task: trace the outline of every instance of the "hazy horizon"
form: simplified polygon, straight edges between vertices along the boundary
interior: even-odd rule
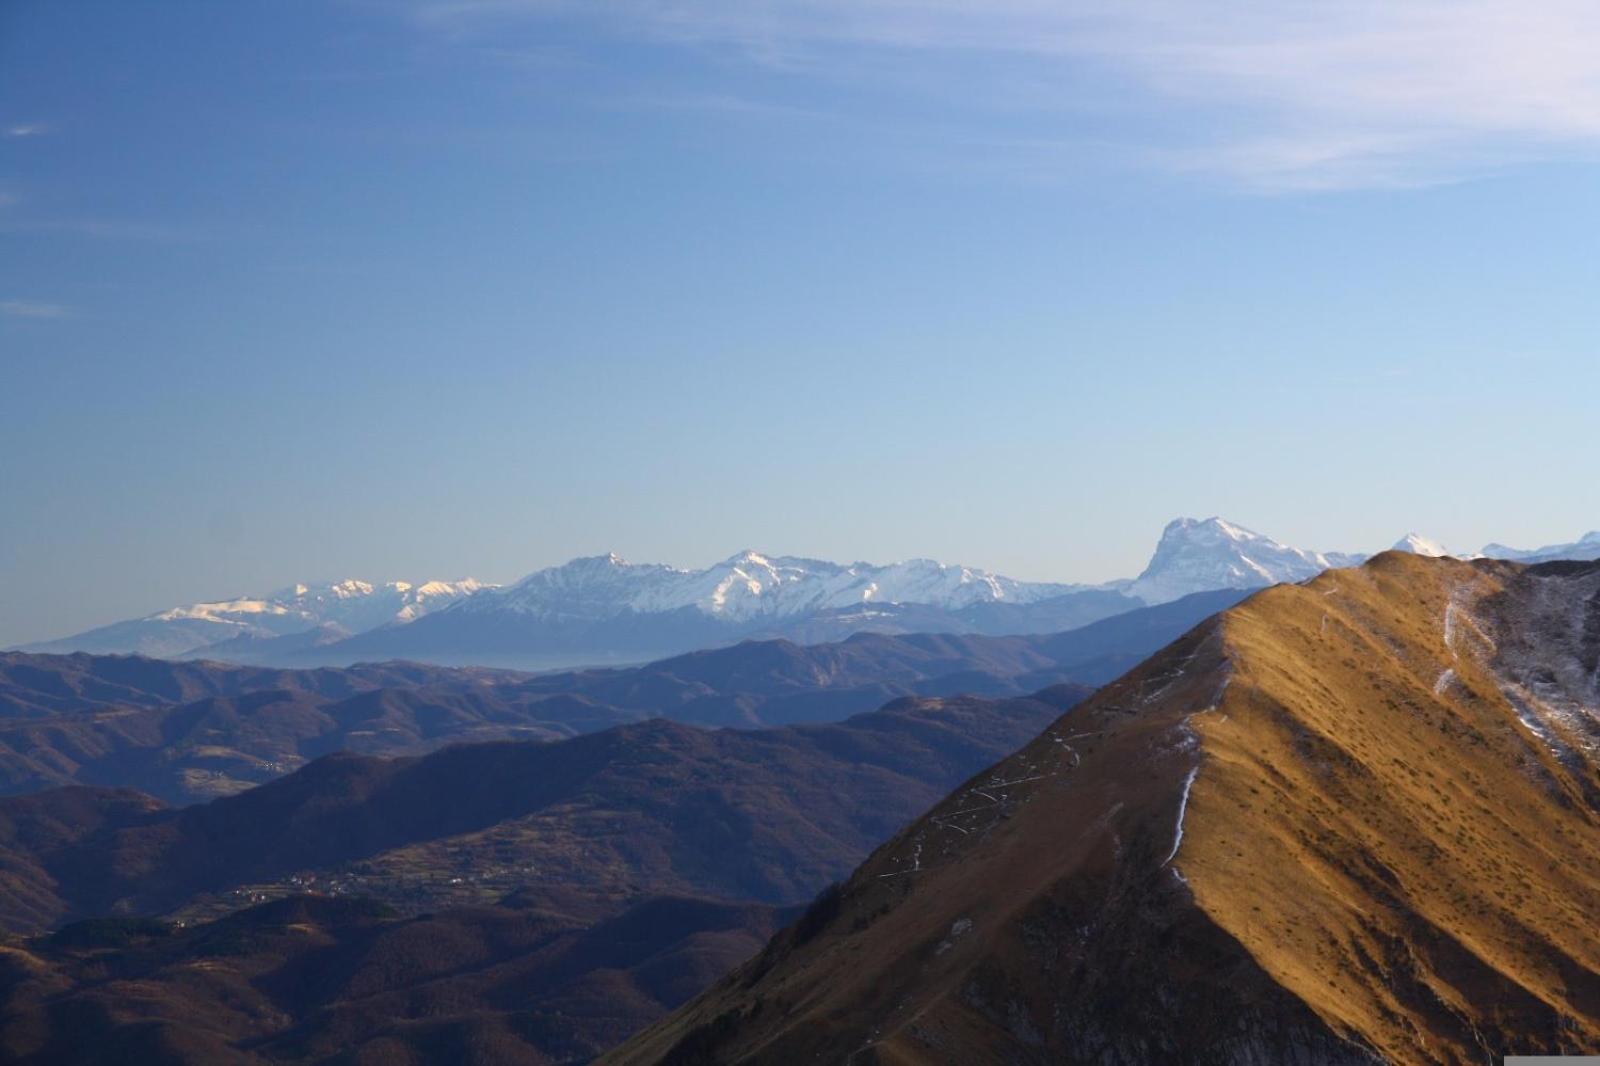
[[[236,597],[268,595],[301,584],[326,584],[346,580],[377,582],[475,579],[492,585],[509,585],[546,566],[558,566],[576,558],[601,556],[607,553],[600,551],[558,560],[501,577],[488,577],[475,573],[437,573],[379,574],[357,573],[301,575],[261,587],[230,589],[222,593],[209,593],[163,603],[147,609],[80,624],[59,633],[40,633],[0,643],[1,648],[61,638],[100,625],[154,613],[193,602],[221,601]],[[640,564],[664,564],[685,569],[702,569],[734,557],[742,551],[753,550],[769,556],[822,559],[837,563],[866,563],[879,565],[933,557],[913,554],[895,557],[869,558],[855,555],[823,556],[807,551],[768,551],[756,545],[688,562],[619,554],[626,562]],[[1128,571],[1097,577],[1065,577],[1049,573],[1035,574],[1017,573],[963,559],[936,559],[939,563],[972,567],[1019,580],[1089,585],[1137,577],[1143,571],[1160,537],[1158,529],[1141,560]],[[1371,555],[1387,549],[1404,536],[1420,531],[1408,530],[1393,541],[1372,547],[1348,547],[1296,544],[1290,546],[1313,551]],[[1473,554],[1493,541],[1469,549],[1431,536],[1427,538],[1459,555]],[[1508,544],[1515,548],[1534,548],[1578,539],[1581,533],[1535,544]],[[1253,532],[1272,535],[1238,522]]]
[[[175,605],[321,578],[472,577],[503,582],[583,554],[702,566],[743,548],[844,560],[930,557],[1032,580],[1096,582],[1138,573],[1168,519],[1218,514],[1296,547],[1372,552],[1413,530],[1461,551],[1568,541],[1600,525],[1600,488],[1573,473],[1594,453],[1596,148],[1600,141],[1600,14],[1569,3],[1517,20],[1513,4],[1229,5],[1218,21],[1160,2],[970,5],[784,0],[751,8],[532,0],[126,5],[20,2],[0,10],[0,554],[0,646],[44,639]]]

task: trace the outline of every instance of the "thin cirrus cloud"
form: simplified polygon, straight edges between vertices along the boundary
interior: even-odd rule
[[[20,300],[0,300],[0,316],[11,318],[34,319],[57,319],[66,317],[70,311],[64,306],[59,304]]]
[[[1127,149],[1165,167],[1217,174],[1263,188],[1357,188],[1440,183],[1531,161],[1589,155],[1600,141],[1600,5],[1590,0],[1027,0],[664,0],[620,0],[600,6],[565,0],[423,0],[413,9],[420,23],[460,36],[518,19],[556,17],[589,20],[615,32],[671,43],[731,47],[752,61],[801,71],[871,68],[858,62],[863,49],[927,64],[932,83],[942,71],[954,74],[969,103],[1017,98],[1002,86],[1021,69],[1034,93],[1027,106],[1041,113],[1083,107],[1068,86],[1081,87],[1085,75],[1134,86],[1147,113],[1182,115],[1182,122],[1127,123]]]

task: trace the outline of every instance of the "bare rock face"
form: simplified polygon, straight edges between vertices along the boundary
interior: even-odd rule
[[[1488,631],[1459,605],[1451,636],[1466,639],[1476,657],[1485,659],[1503,694],[1528,729],[1583,788],[1592,807],[1600,791],[1583,770],[1600,756],[1600,583],[1600,566],[1592,563],[1552,563],[1527,569],[1501,592],[1481,597],[1473,605],[1484,618]]]
[[[1034,742],[969,782],[873,855],[842,888],[708,993],[612,1054],[608,1062],[1173,1063],[1481,1062],[1504,1054],[1600,1052],[1600,564],[1471,563],[1390,551],[1357,569],[1330,571],[1302,585],[1273,587],[1205,624],[1059,720]]]

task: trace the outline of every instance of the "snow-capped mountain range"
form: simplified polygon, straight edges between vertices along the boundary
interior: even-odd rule
[[[614,554],[576,559],[500,588],[473,580],[372,583],[354,580],[315,585],[298,584],[270,595],[193,604],[29,647],[28,651],[122,653],[288,665],[334,664],[395,658],[536,667],[644,659],[751,638],[785,637],[806,643],[840,639],[857,632],[1052,633],[1196,593],[1302,581],[1330,567],[1357,565],[1367,556],[1292,547],[1223,519],[1177,519],[1166,526],[1149,564],[1137,578],[1090,586],[1017,580],[979,569],[920,559],[894,564],[842,563],[745,551],[704,569],[630,563]],[[1600,558],[1600,531],[1574,543],[1524,551],[1490,544],[1485,556],[1528,561]],[[1445,547],[1412,532],[1393,548],[1425,555],[1447,555]]]
[[[359,658],[414,658],[437,662],[532,667],[643,660],[744,639],[783,637],[807,644],[842,639],[856,632],[1050,632],[1073,628],[1143,605],[1122,590],[1126,582],[1095,586],[1020,581],[982,570],[919,559],[895,564],[841,563],[744,551],[702,570],[631,563],[614,554],[582,558],[535,573],[503,589],[482,593],[444,612],[404,627],[389,626],[346,640],[320,653]]]
[[[1575,542],[1547,546],[1530,550],[1520,550],[1500,544],[1490,544],[1483,549],[1482,555],[1491,558],[1531,563],[1566,560],[1592,561],[1600,558],[1600,531],[1591,531]]]
[[[611,617],[623,613],[654,614],[689,609],[734,622],[789,618],[821,611],[878,604],[921,604],[951,611],[982,603],[1028,604],[1082,590],[1089,586],[1017,581],[990,572],[923,559],[881,566],[858,562],[847,564],[745,551],[703,570],[686,570],[658,564],[632,565],[614,554],[575,560],[566,565],[536,572],[496,596],[486,598],[465,609],[471,611],[514,611],[541,616]]]
[[[318,631],[331,640],[391,624],[405,624],[486,589],[495,588],[470,578],[464,580],[372,583],[355,579],[319,584],[297,584],[264,596],[250,596],[192,604],[97,628],[64,639],[27,646],[24,650],[47,653],[81,651],[99,654],[133,653],[166,658],[184,657],[206,648],[236,642],[262,642]]]

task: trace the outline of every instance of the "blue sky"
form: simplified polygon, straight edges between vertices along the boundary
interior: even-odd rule
[[[200,599],[337,576],[510,578],[582,553],[701,565],[743,548],[879,561],[926,555],[1032,578],[1099,579],[1136,573],[1167,518],[1217,513],[1307,548],[1371,551],[1413,528],[1457,548],[1566,540],[1600,524],[1595,425],[1600,227],[1600,12],[1583,3],[1084,0],[771,0],[749,3],[524,0],[147,4],[12,0],[0,19],[0,646]]]

